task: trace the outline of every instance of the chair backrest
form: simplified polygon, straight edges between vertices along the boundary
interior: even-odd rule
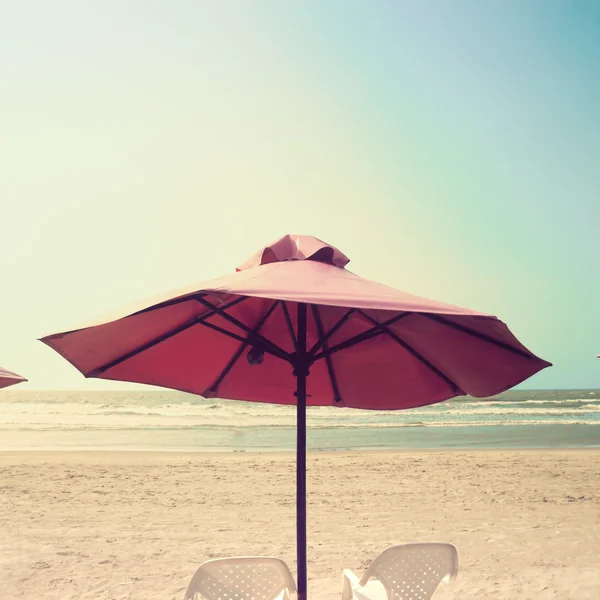
[[[210,560],[200,565],[193,577],[187,589],[185,599],[194,600],[201,598],[208,600],[274,600],[280,596],[285,600],[296,593],[296,586],[292,575],[288,567],[282,560],[272,557],[233,557]]]
[[[429,600],[442,580],[446,581],[455,577],[458,571],[458,557],[456,549],[453,545],[442,543],[417,543],[394,546],[386,549],[374,560],[365,573],[359,584],[365,585],[371,577],[380,580],[386,590],[389,600]]]

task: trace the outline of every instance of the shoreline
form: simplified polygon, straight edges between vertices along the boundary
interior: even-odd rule
[[[211,450],[183,451],[163,449],[131,450],[113,449],[109,450],[79,449],[63,450],[14,449],[16,450],[0,450],[0,459],[22,455],[32,458],[41,457],[65,458],[70,459],[76,457],[97,457],[105,455],[114,458],[134,457],[139,458],[155,457],[174,458],[208,457],[239,460],[240,456],[250,458],[271,457],[293,458],[297,455],[295,450],[275,450],[271,451],[241,450],[231,450],[215,451]],[[307,450],[307,456],[351,458],[356,456],[369,457],[389,457],[400,456],[407,457],[423,455],[430,456],[435,454],[442,456],[483,454],[516,454],[537,455],[558,454],[600,454],[600,447],[562,448],[553,447],[543,448],[458,448],[452,447],[447,449],[432,448],[378,449]]]

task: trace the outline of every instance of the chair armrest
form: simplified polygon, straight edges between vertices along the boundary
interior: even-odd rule
[[[343,573],[342,594],[342,600],[352,600],[353,596],[352,591],[354,587],[359,587],[359,580],[358,576],[354,572],[349,569],[344,569]]]
[[[350,570],[346,569],[343,573],[343,579],[342,600],[388,600],[388,595],[386,589],[381,581],[375,579],[369,580],[363,585],[362,580]]]

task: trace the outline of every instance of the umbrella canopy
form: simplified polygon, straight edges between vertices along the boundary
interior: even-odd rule
[[[527,350],[500,320],[493,316],[407,294],[357,276],[343,267],[349,260],[336,249],[311,237],[289,235],[270,245],[232,275],[184,288],[120,310],[67,332],[50,335],[42,339],[87,376],[162,386],[211,397],[288,404],[295,404],[296,381],[290,367],[298,356],[297,305],[309,305],[306,322],[307,359],[310,364],[309,405],[330,405],[377,409],[402,409],[434,403],[458,395],[487,396],[502,392],[550,365]],[[240,360],[245,349],[252,349],[263,360],[259,369],[249,360]]]
[[[458,395],[487,396],[504,391],[550,365],[527,350],[498,318],[479,312],[411,295],[357,276],[345,268],[349,259],[335,247],[310,236],[287,235],[261,250],[229,276],[187,287],[115,312],[103,318],[65,332],[49,335],[41,339],[88,377],[153,384],[211,397],[298,405],[298,590],[301,600],[306,594],[305,479],[305,405],[397,410],[436,403]]]
[[[23,377],[0,367],[0,388],[4,388],[21,382],[28,381]]]

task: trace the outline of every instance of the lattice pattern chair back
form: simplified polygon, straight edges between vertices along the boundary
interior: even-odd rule
[[[368,568],[360,582],[361,587],[365,585],[371,577],[380,580],[387,592],[388,600],[429,600],[440,583],[455,577],[458,571],[458,557],[456,549],[453,545],[442,543],[418,543],[393,546],[382,552]]]
[[[274,600],[278,598],[282,600],[289,600],[296,592],[296,586],[292,575],[288,567],[282,560],[272,557],[233,557],[207,561],[200,566],[192,578],[185,595],[185,600]]]

